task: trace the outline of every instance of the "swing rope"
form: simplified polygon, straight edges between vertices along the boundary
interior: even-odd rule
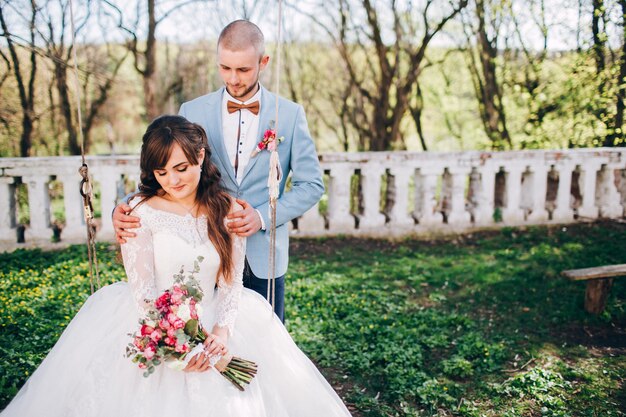
[[[272,314],[275,309],[276,288],[275,277],[276,264],[275,266],[276,248],[276,215],[277,201],[279,194],[279,189],[281,172],[277,146],[271,151],[270,158],[270,163],[268,179],[269,197],[270,236],[269,263],[267,298],[272,307]],[[278,13],[277,36],[275,74],[275,117],[274,132],[275,136],[274,140],[278,141],[279,114],[280,80],[280,67],[282,36],[282,0],[278,0]]]
[[[97,289],[101,288],[95,240],[96,231],[92,201],[93,188],[90,179],[88,166],[86,162],[84,144],[85,146],[82,122],[81,102],[79,78],[77,59],[75,36],[75,29],[73,5],[73,1],[69,0],[70,9],[71,39],[74,77],[75,82],[77,115],[79,140],[81,148],[81,156],[82,164],[78,171],[82,178],[80,185],[80,192],[83,202],[83,211],[87,232],[87,243],[89,266],[89,273],[91,293],[94,294],[94,273],[96,278]]]

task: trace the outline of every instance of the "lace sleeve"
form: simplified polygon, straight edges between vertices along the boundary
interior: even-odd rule
[[[225,283],[221,275],[218,284],[218,290],[217,325],[220,327],[227,327],[230,336],[231,335],[238,312],[238,306],[241,293],[243,286],[243,274],[246,246],[246,239],[233,234],[232,236],[233,244],[233,265],[232,278],[230,283]]]
[[[149,302],[155,298],[157,294],[155,282],[152,233],[142,221],[141,227],[133,230],[137,235],[133,238],[127,238],[127,243],[121,245],[121,249],[124,265],[130,288],[138,310],[141,313],[146,312],[149,306]],[[136,214],[140,214],[139,209]]]

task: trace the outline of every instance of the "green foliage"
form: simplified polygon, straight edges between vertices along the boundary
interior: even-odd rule
[[[625,228],[599,224],[557,228],[504,229],[500,232],[433,243],[411,240],[398,243],[345,239],[317,241],[317,250],[296,240],[290,271],[287,299],[288,328],[298,343],[323,369],[344,397],[365,416],[405,416],[456,415],[463,416],[542,415],[559,415],[562,399],[568,415],[615,415],[615,404],[620,402],[619,385],[625,374],[624,360],[613,360],[609,352],[586,361],[613,370],[606,375],[591,372],[579,359],[593,343],[593,339],[579,340],[585,328],[600,332],[612,332],[611,328],[624,321],[624,282],[617,279],[604,317],[589,316],[583,311],[584,285],[561,279],[559,273],[562,269],[625,262],[626,244],[621,238]],[[546,350],[547,343],[562,362],[572,364],[565,370],[554,370],[549,363],[537,360]],[[555,385],[546,395],[529,381],[535,374],[544,378],[563,375],[564,381],[549,380]],[[495,392],[498,384],[524,392],[523,396]],[[572,386],[588,390],[584,400],[573,394]],[[591,380],[605,393],[597,392]],[[526,378],[514,377],[531,371]]]
[[[346,239],[293,240],[292,259],[287,279],[287,327],[299,346],[311,357],[358,416],[617,416],[624,415],[623,381],[626,377],[626,358],[614,354],[616,338],[626,320],[626,279],[616,279],[605,313],[597,318],[583,311],[584,283],[570,282],[558,276],[562,269],[626,262],[625,225],[599,223],[563,227],[512,229],[438,241],[410,240],[399,242]],[[72,247],[58,252],[20,251],[0,255],[0,393],[0,408],[11,398],[37,366],[90,292],[85,247]],[[101,276],[106,284],[124,279],[123,268],[115,259],[115,251],[100,245]]]
[[[494,387],[494,391],[498,394],[502,394],[521,399],[528,397],[532,398],[540,408],[542,416],[564,417],[569,415],[565,400],[565,392],[571,390],[571,383],[563,379],[561,375],[549,369],[533,368],[532,370],[518,375],[506,381],[502,384],[498,384]]]
[[[0,254],[0,336],[3,340],[0,347],[0,409],[12,397],[45,356],[88,296],[90,288],[86,247],[79,246],[56,252],[45,252],[38,250],[18,250],[12,253]],[[103,285],[123,279],[124,275],[121,266],[115,259],[117,253],[99,245],[100,275]]]

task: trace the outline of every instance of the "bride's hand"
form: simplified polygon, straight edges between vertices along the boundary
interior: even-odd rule
[[[205,347],[205,353],[208,353],[209,357],[212,356],[218,355],[225,356],[228,352],[226,345],[225,337],[224,336],[212,333],[209,333],[204,343]]]
[[[189,372],[203,372],[211,368],[210,359],[211,355],[208,355],[206,351],[197,354],[189,361],[187,365],[182,371]]]
[[[228,352],[225,341],[227,338],[227,330],[219,327],[220,326],[215,326],[211,333],[206,333],[206,340],[203,342],[204,346],[204,350],[200,353],[191,358],[184,370],[187,372],[203,372],[211,368],[210,359],[212,356],[219,355],[225,356]]]

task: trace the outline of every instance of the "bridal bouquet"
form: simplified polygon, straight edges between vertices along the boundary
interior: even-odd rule
[[[164,363],[170,368],[180,370],[184,369],[191,358],[205,349],[203,343],[206,339],[206,333],[198,319],[202,314],[201,300],[204,294],[194,275],[199,272],[199,264],[204,258],[199,256],[194,263],[194,270],[185,276],[183,267],[174,277],[174,284],[152,302],[145,317],[139,320],[140,330],[130,335],[132,339],[126,349],[126,355],[144,371],[144,376],[147,377],[155,371],[155,367]],[[226,356],[215,356],[210,359],[212,365],[242,392],[245,384],[249,384],[256,374],[257,365],[253,362],[228,355]]]

